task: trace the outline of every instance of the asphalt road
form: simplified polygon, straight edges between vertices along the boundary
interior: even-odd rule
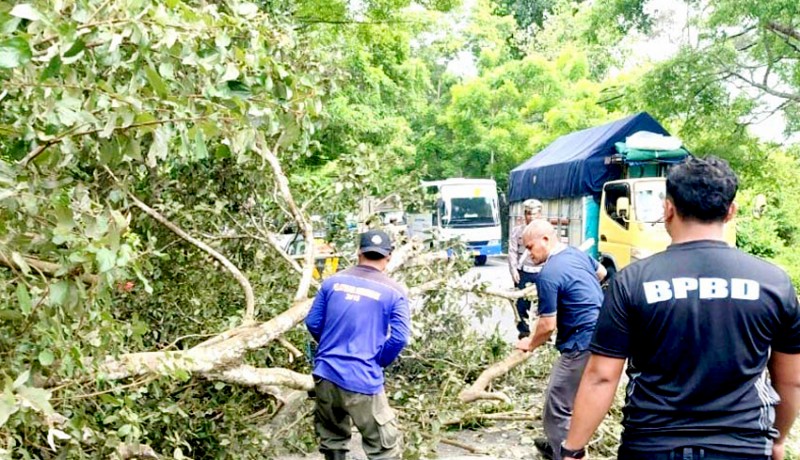
[[[472,321],[473,326],[480,334],[491,335],[496,328],[508,343],[517,343],[517,332],[515,324],[514,304],[507,300],[498,298],[493,303],[491,315],[481,321],[476,318]],[[505,256],[490,258],[484,266],[472,268],[469,273],[479,276],[482,281],[488,282],[495,287],[510,290],[514,288],[507,264],[507,260]],[[465,313],[469,315],[469,303],[475,300],[473,295],[466,295],[465,300]]]

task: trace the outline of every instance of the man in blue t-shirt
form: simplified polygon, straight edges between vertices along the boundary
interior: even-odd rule
[[[327,460],[345,460],[353,422],[362,434],[364,451],[370,459],[401,459],[401,437],[395,422],[395,417],[385,394],[383,369],[392,363],[406,345],[409,337],[410,316],[406,290],[383,273],[390,259],[393,248],[389,235],[379,229],[361,234],[358,265],[328,278],[323,282],[305,322],[310,333],[319,345],[316,353],[313,373],[316,393],[315,428],[320,440],[320,450]]]
[[[533,337],[521,339],[517,345],[520,350],[530,352],[547,341],[557,328],[556,347],[561,354],[552,369],[546,395],[543,422],[546,439],[536,440],[535,445],[545,457],[560,460],[559,447],[564,440],[568,431],[573,404],[583,370],[589,357],[588,349],[593,335],[603,297],[599,281],[606,277],[606,269],[581,250],[561,244],[553,226],[545,220],[534,220],[526,228],[523,234],[523,242],[535,264],[544,265],[536,281],[539,302],[538,313],[539,317]]]

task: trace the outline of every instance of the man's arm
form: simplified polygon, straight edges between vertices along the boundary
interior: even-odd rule
[[[390,338],[385,342],[378,360],[378,364],[382,367],[386,367],[394,361],[408,342],[410,331],[410,316],[408,303],[406,297],[400,297],[393,306],[389,322],[390,328]]]
[[[323,329],[325,316],[326,296],[326,290],[324,284],[317,293],[314,300],[311,308],[305,319],[305,323],[310,333],[316,342],[319,342]]]
[[[800,354],[790,354],[773,351],[768,365],[772,385],[780,397],[780,402],[776,409],[775,427],[780,433],[774,443],[782,447],[800,409]]]
[[[531,352],[543,344],[549,339],[556,327],[557,322],[555,314],[550,316],[539,317],[536,321],[536,326],[533,335],[519,340],[516,347],[522,351]]]
[[[603,265],[598,263],[596,270],[596,274],[598,281],[602,282],[606,277],[607,275],[607,270]]]
[[[585,369],[575,400],[573,413],[570,424],[570,429],[564,444],[566,448],[575,450],[585,447],[611,407],[624,365],[626,359],[614,358],[593,354],[590,358]]]

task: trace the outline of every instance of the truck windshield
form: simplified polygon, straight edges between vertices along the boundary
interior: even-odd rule
[[[443,222],[444,226],[455,228],[462,227],[485,226],[493,226],[497,225],[497,220],[495,211],[496,207],[496,203],[491,198],[483,197],[461,197],[457,198],[452,198],[450,202],[450,220]]]
[[[661,181],[649,181],[635,184],[634,190],[635,192],[635,216],[637,221],[647,223],[655,224],[663,221],[663,201],[665,197],[665,182]]]

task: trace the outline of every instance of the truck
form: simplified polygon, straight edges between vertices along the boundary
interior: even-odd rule
[[[542,217],[554,224],[562,241],[576,247],[593,239],[589,253],[605,266],[611,279],[615,273],[631,263],[666,249],[671,240],[663,221],[663,201],[666,195],[666,175],[670,166],[685,161],[690,152],[682,148],[671,148],[666,150],[630,148],[628,140],[639,133],[646,133],[652,137],[669,137],[667,130],[648,114],[643,112],[607,124],[571,133],[557,139],[544,149],[510,172],[508,193],[510,225],[517,225],[522,219],[522,201],[533,197],[543,203]],[[725,239],[730,245],[735,245],[735,223],[729,222],[725,229]]]
[[[460,239],[474,258],[476,265],[485,265],[489,256],[502,254],[502,234],[496,181],[489,179],[449,178],[444,180],[424,181],[420,184],[427,194],[426,205],[420,212],[409,214],[408,219],[409,236],[430,240],[436,233],[441,241]]]

